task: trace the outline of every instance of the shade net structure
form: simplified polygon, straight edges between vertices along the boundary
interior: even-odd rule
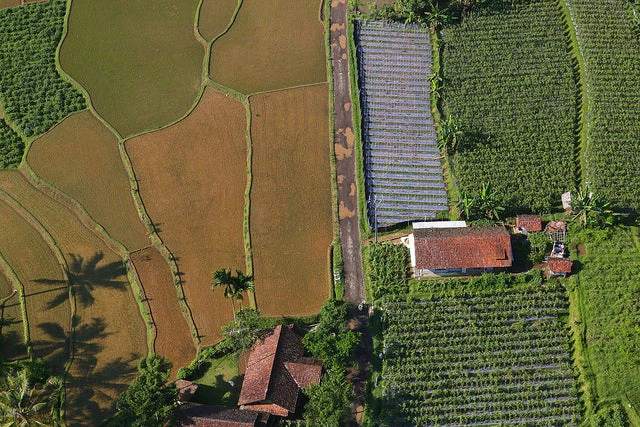
[[[431,62],[431,46],[428,32],[419,26],[375,22],[359,20],[355,22],[355,34],[360,101],[361,105],[365,182],[368,204],[368,219],[371,227],[383,228],[401,223],[435,218],[438,212],[448,210],[448,202],[433,117],[431,111],[430,88]]]

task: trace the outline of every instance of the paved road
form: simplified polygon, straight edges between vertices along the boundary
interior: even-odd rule
[[[340,235],[344,265],[345,287],[345,299],[355,304],[359,304],[365,300],[358,214],[358,201],[356,177],[356,164],[354,152],[355,136],[353,130],[353,123],[351,106],[348,51],[347,44],[347,0],[332,0],[331,6],[330,25],[331,56],[334,82],[334,101],[335,117],[334,134],[338,190]]]

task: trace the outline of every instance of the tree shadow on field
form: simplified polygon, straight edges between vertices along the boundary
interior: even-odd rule
[[[492,140],[491,136],[485,133],[478,131],[464,131],[462,135],[460,136],[458,146],[456,150],[457,152],[462,153],[466,151],[470,151],[481,148],[490,148],[492,144]]]
[[[98,252],[86,260],[82,256],[74,254],[69,254],[71,260],[66,271],[69,278],[69,284],[72,295],[76,296],[76,301],[80,303],[84,308],[95,304],[95,299],[92,292],[98,288],[105,288],[125,291],[127,286],[127,280],[116,280],[122,277],[126,276],[126,269],[124,264],[120,261],[99,265],[105,256],[102,252]],[[68,301],[68,293],[61,293],[47,303],[47,309],[52,309]],[[39,279],[35,282],[54,285],[66,284],[65,280]]]

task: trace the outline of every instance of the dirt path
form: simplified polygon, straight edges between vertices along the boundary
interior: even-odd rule
[[[369,376],[370,368],[370,360],[372,356],[373,343],[371,333],[369,327],[368,306],[365,305],[361,311],[354,307],[351,314],[352,318],[349,324],[349,329],[361,333],[361,337],[360,342],[354,356],[354,360],[357,364],[353,367],[348,368],[347,373],[347,378],[353,385],[354,399],[352,403],[352,418],[348,426],[354,427],[362,425],[366,394],[366,383]]]
[[[340,234],[344,264],[345,284],[345,299],[355,304],[359,304],[365,300],[359,228],[357,187],[356,178],[356,164],[354,152],[354,144],[355,140],[351,107],[348,51],[347,46],[347,0],[332,0],[331,7],[330,26],[331,56],[334,81],[335,140],[336,169],[338,185],[339,215]]]

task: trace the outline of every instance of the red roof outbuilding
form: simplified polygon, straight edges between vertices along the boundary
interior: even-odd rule
[[[550,272],[554,273],[567,274],[571,273],[572,269],[572,260],[565,258],[548,258],[548,267]]]
[[[259,416],[258,412],[244,411],[234,408],[196,404],[194,403],[186,403],[180,407],[177,418],[177,425],[181,427],[255,427],[258,423]]]
[[[414,238],[416,265],[417,269],[439,270],[456,269],[499,268],[510,267],[512,263],[511,236],[504,227],[488,227],[468,228],[427,228],[414,230]]]
[[[518,215],[516,218],[516,226],[523,228],[527,230],[527,232],[537,232],[542,231],[542,220],[540,215]]]

